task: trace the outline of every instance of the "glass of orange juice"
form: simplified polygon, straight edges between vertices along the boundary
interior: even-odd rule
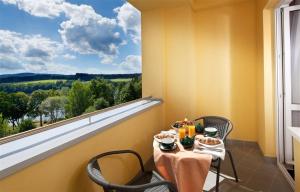
[[[188,133],[190,138],[194,137],[195,133],[195,126],[193,125],[189,126],[188,127]]]
[[[179,136],[179,140],[183,139],[185,136],[185,132],[186,132],[185,128],[179,128],[178,132]]]

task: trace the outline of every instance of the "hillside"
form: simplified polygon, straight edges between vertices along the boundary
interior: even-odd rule
[[[142,74],[93,74],[77,73],[74,75],[53,74],[48,74],[28,73],[21,73],[17,74],[6,74],[0,75],[0,83],[12,83],[33,81],[46,80],[77,80],[88,81],[97,77],[105,79],[112,79],[110,80],[117,79],[126,79],[131,78],[138,77]]]

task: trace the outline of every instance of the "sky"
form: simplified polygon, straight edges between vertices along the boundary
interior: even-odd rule
[[[141,73],[141,47],[140,43],[141,39],[141,19],[140,12],[124,0],[0,0],[0,74],[8,74],[28,72],[37,73],[68,74],[81,73],[104,74],[131,73]]]

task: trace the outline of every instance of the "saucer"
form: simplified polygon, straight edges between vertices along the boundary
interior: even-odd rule
[[[159,144],[159,148],[163,151],[172,151],[176,149],[177,148],[177,144],[175,142],[172,148],[169,148],[165,147],[161,144]]]

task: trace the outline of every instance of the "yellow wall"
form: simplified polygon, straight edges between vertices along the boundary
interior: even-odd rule
[[[176,0],[176,7],[165,5],[160,7],[157,2],[153,1],[147,10],[147,6],[142,6],[144,0],[129,0],[142,11],[142,40],[143,76],[143,96],[151,95],[163,98],[164,102],[165,128],[168,128],[171,123],[186,116],[192,118],[203,115],[219,115],[227,117],[233,121],[234,127],[231,138],[258,142],[264,154],[268,156],[275,156],[275,70],[273,45],[274,31],[274,19],[272,10],[277,0],[240,0],[223,2],[220,6],[204,6],[201,1],[194,1],[196,6],[184,4],[182,0]]]
[[[257,20],[256,18],[257,24],[257,76],[257,125],[256,125],[258,129],[258,142],[262,150],[264,151],[266,144],[264,139],[266,135],[264,127],[265,127],[265,120],[264,99],[264,58],[264,49],[263,42],[264,44],[263,37],[263,10],[266,4],[266,0],[258,0],[256,1],[257,5],[256,7],[257,11]]]
[[[196,66],[194,53],[195,49],[194,34],[195,34],[194,25],[194,19],[192,10],[187,6],[176,8],[172,8],[167,11],[163,9],[158,9],[142,12],[142,51],[143,73],[143,96],[151,95],[157,97],[162,98],[164,101],[165,128],[168,128],[175,120],[182,119],[186,116],[192,118],[196,117],[196,101],[197,95],[195,94],[196,74]]]
[[[183,6],[174,8],[147,10],[142,10],[142,40],[143,76],[143,91],[145,96],[150,95],[161,97],[165,100],[164,108],[166,118],[165,125],[166,129],[173,122],[186,116],[192,119],[202,115],[221,115],[230,118],[236,126],[231,138],[253,141],[257,141],[256,114],[257,110],[256,99],[257,91],[256,87],[257,81],[256,73],[257,68],[256,59],[256,27],[255,2],[250,0],[224,6],[195,11],[190,6]]]
[[[274,22],[275,18],[274,13],[274,8],[276,8],[277,0],[257,0],[257,61],[258,65],[257,84],[258,92],[257,96],[258,100],[257,123],[258,131],[258,142],[263,152],[267,156],[276,156],[276,130],[275,126],[276,126],[275,87],[276,83],[275,74],[276,65],[275,67],[275,56],[274,49],[275,45],[274,43],[275,29]]]
[[[256,58],[256,40],[255,1],[244,1],[242,2],[209,9],[201,10],[196,13],[197,22],[197,67],[198,77],[196,90],[198,90],[197,97],[198,110],[200,114],[208,114],[225,116],[232,120],[234,126],[234,130],[231,135],[232,138],[243,140],[257,141],[256,114],[256,95],[257,91],[256,86],[256,71],[257,67]]]
[[[0,192],[77,192],[102,191],[98,186],[90,181],[87,175],[86,170],[87,161],[92,157],[100,153],[111,150],[130,149],[135,150],[141,154],[145,163],[152,154],[152,147],[153,135],[160,131],[162,127],[162,106],[157,106],[147,111],[142,113],[114,127],[108,129],[76,145],[54,155],[12,175],[0,180]],[[119,183],[124,183],[137,173],[138,162],[131,158],[110,158],[103,161],[103,172],[108,179]]]

